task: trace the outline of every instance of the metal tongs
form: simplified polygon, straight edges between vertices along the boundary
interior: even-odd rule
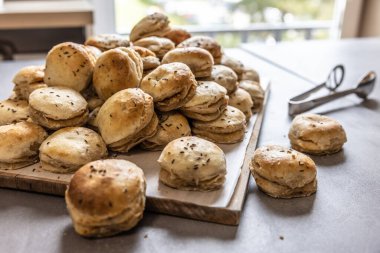
[[[336,90],[342,83],[344,78],[345,70],[343,65],[336,65],[330,72],[325,82],[301,94],[290,99],[288,103],[289,107],[289,115],[293,116],[309,110],[334,100],[345,96],[351,94],[355,93],[359,97],[365,100],[370,93],[371,93],[374,88],[376,79],[376,73],[373,71],[368,72],[359,82],[356,88],[345,90],[340,92],[336,92]],[[330,92],[328,95],[315,98],[309,99],[310,95],[318,91],[323,88],[327,88]]]

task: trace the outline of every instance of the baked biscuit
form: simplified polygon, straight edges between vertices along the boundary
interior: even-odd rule
[[[138,46],[146,48],[154,52],[159,59],[162,59],[165,54],[171,50],[175,48],[175,47],[174,43],[170,40],[166,38],[155,37],[153,36],[149,37],[143,38],[134,42],[134,46]]]
[[[196,78],[209,77],[211,74],[213,63],[213,58],[211,54],[206,50],[201,48],[193,47],[188,47],[184,48],[177,48],[170,51],[163,57],[162,62],[163,64],[168,63],[177,62],[181,62],[187,65],[191,70]]]
[[[42,166],[44,170],[56,173],[71,173],[79,169],[83,165],[92,161],[104,158],[107,156],[107,150],[106,145],[100,135],[94,131],[90,129],[82,127],[66,127],[68,128],[63,128],[55,132],[46,139],[41,145],[39,149],[40,153],[39,155]]]
[[[117,92],[124,89],[131,88],[136,88],[138,87],[142,77],[143,67],[143,63],[139,54],[131,48],[121,48],[112,49],[105,52],[99,57],[96,63],[93,79],[93,85],[98,95],[101,99],[105,100]]]
[[[95,161],[87,164],[82,167],[74,174],[66,191],[65,196],[66,205],[71,217],[75,231],[79,234],[86,237],[102,237],[109,236],[126,231],[134,227],[142,219],[145,206],[145,199],[146,183],[143,171],[133,163],[125,160],[113,159]]]
[[[164,36],[164,37],[169,39],[175,43],[176,46],[185,40],[191,37],[191,35],[190,33],[183,29],[177,28],[171,28]]]
[[[1,140],[0,145],[0,169],[19,169],[28,166],[37,162],[38,160],[38,151],[39,147],[44,140],[47,136],[46,131],[41,127],[33,123],[29,122],[18,122],[18,123],[0,126],[0,136]]]
[[[142,59],[143,64],[143,68],[144,72],[148,70],[150,70],[154,69],[160,65],[160,61],[152,51],[146,48],[137,46],[133,46],[133,49],[139,54]]]
[[[136,41],[146,37],[154,36],[163,37],[166,33],[170,31],[169,22],[169,20],[167,16],[161,13],[156,13],[149,15],[140,20],[133,28],[131,31],[130,36],[131,41],[135,42]]]
[[[246,127],[246,123],[245,116],[240,110],[230,106],[227,106],[223,112],[220,117],[212,121],[206,122],[196,120],[192,121],[192,133],[197,136],[216,143],[223,143],[227,144],[232,143],[236,143],[242,141],[244,137]]]
[[[260,77],[258,73],[255,69],[248,67],[244,67],[243,70],[242,77],[241,75],[241,80],[249,80],[254,81],[258,83],[260,83]]]
[[[212,68],[211,76],[209,78],[203,79],[213,81],[217,83],[227,89],[227,93],[230,94],[234,92],[238,87],[238,79],[236,74],[231,68],[221,65],[214,65]]]
[[[238,80],[241,80],[244,72],[244,66],[242,62],[232,57],[230,57],[224,54],[222,57],[221,62],[220,64],[228,67],[232,69],[236,74],[238,78]]]
[[[21,121],[31,121],[29,111],[29,106],[27,100],[8,99],[0,102],[0,125],[4,125]]]
[[[153,98],[148,94],[137,88],[130,88],[118,92],[112,96],[101,106],[96,119],[96,123],[105,142],[111,150],[121,152],[127,152],[134,146],[154,135],[157,131],[158,119],[154,112]]]
[[[288,198],[309,196],[316,192],[317,185],[316,174],[316,166],[312,159],[305,155],[294,150],[275,145],[269,145],[257,149],[254,154],[250,165],[250,169],[258,187],[261,190],[270,196],[277,198]]]
[[[315,155],[323,155],[336,153],[341,150],[345,142],[347,141],[346,134],[341,124],[336,120],[329,117],[315,114],[303,114],[295,117],[292,123],[288,134],[292,147],[298,151]]]
[[[67,87],[79,91],[84,90],[88,85],[91,82],[95,64],[95,59],[93,55],[89,53],[85,46],[70,42],[66,42],[54,46],[49,52],[46,59],[44,82],[49,86],[58,86]]]
[[[211,142],[195,137],[182,137],[169,143],[162,152],[158,160],[161,168],[160,170],[159,179],[162,183],[170,187],[181,190],[196,191],[210,191],[220,189],[223,185],[225,181],[226,169],[226,162],[224,153],[218,146]]]
[[[203,121],[210,121],[214,120],[220,116],[226,107],[228,103],[228,98],[226,89],[215,82],[211,81],[200,81],[196,89],[195,95],[184,105],[180,109],[184,115],[192,119]]]
[[[238,109],[243,112],[246,117],[246,119],[247,123],[252,115],[253,102],[249,93],[243,89],[239,88],[236,91],[229,95],[229,98],[228,105],[232,106]]]
[[[249,93],[253,102],[253,106],[252,111],[255,112],[259,112],[262,107],[265,96],[265,93],[260,84],[254,81],[250,80],[241,80],[239,83],[239,87]]]
[[[85,99],[76,91],[72,89],[64,87],[48,87],[46,88],[41,88],[32,92],[29,98],[29,102],[30,114],[34,122],[35,122],[49,129],[57,129],[70,126],[80,126],[85,124],[88,119],[88,105]]]
[[[163,113],[158,115],[159,121],[156,134],[153,136],[145,140],[141,143],[140,147],[147,150],[161,150],[171,141],[184,136],[191,136],[191,129],[187,120],[181,113],[175,112],[170,112],[168,113]]]
[[[177,62],[175,63],[163,64],[145,76],[141,82],[140,87],[143,91],[151,95],[154,101],[156,109],[160,111],[170,111],[178,108],[182,106],[194,96],[197,84],[197,83],[193,74],[188,66],[182,63]]]
[[[199,47],[204,49],[210,52],[214,59],[214,63],[216,64],[220,64],[221,62],[222,52],[220,44],[214,39],[210,37],[206,36],[194,36],[183,41],[177,46],[178,48],[191,47]]]
[[[28,66],[23,68],[17,72],[13,79],[13,82],[15,85],[13,90],[18,99],[27,100],[28,100],[30,93],[39,88],[46,87],[48,86],[44,83],[44,66]]]
[[[102,34],[90,37],[85,41],[85,45],[88,46],[92,46],[97,48],[102,51],[105,51],[119,47],[129,47],[130,43],[128,39],[123,37],[123,36],[116,34]]]

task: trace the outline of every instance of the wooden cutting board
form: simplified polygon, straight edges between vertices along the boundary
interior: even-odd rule
[[[249,164],[257,143],[268,98],[270,89],[269,81],[266,88],[266,95],[264,101],[262,110],[258,114],[254,123],[245,153],[240,175],[238,179],[230,200],[227,206],[219,207],[208,205],[197,204],[169,198],[159,198],[147,195],[146,209],[150,211],[172,215],[194,219],[229,225],[238,225],[244,202],[250,177]],[[58,174],[52,173],[42,170],[42,166],[39,163],[32,166],[16,170],[0,170],[0,187],[22,190],[33,192],[44,193],[63,196],[67,186],[70,181],[72,174]]]

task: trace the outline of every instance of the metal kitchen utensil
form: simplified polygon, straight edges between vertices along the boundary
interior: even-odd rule
[[[365,100],[370,93],[371,93],[374,88],[376,79],[376,73],[373,71],[368,72],[359,82],[356,88],[349,89],[340,92],[336,92],[336,89],[342,84],[344,77],[344,73],[345,73],[343,65],[336,65],[330,72],[325,82],[301,94],[290,99],[288,103],[289,109],[289,115],[293,116],[309,110],[334,100],[345,96],[351,94],[355,93],[359,97]],[[326,88],[332,92],[328,95],[310,99],[308,99],[309,96],[322,88]]]

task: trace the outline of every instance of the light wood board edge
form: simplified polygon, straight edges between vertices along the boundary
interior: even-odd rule
[[[146,209],[150,211],[176,216],[211,222],[228,225],[238,225],[247,192],[247,188],[250,176],[249,164],[251,160],[254,151],[256,147],[270,91],[270,82],[268,84],[262,110],[258,114],[246,151],[241,173],[236,186],[232,197],[228,206],[224,208],[205,206],[169,199],[156,198],[147,196]],[[18,174],[17,171],[0,171],[0,187],[4,188],[8,188],[55,195],[63,196],[70,180],[54,179],[45,179],[43,181],[37,176]]]

